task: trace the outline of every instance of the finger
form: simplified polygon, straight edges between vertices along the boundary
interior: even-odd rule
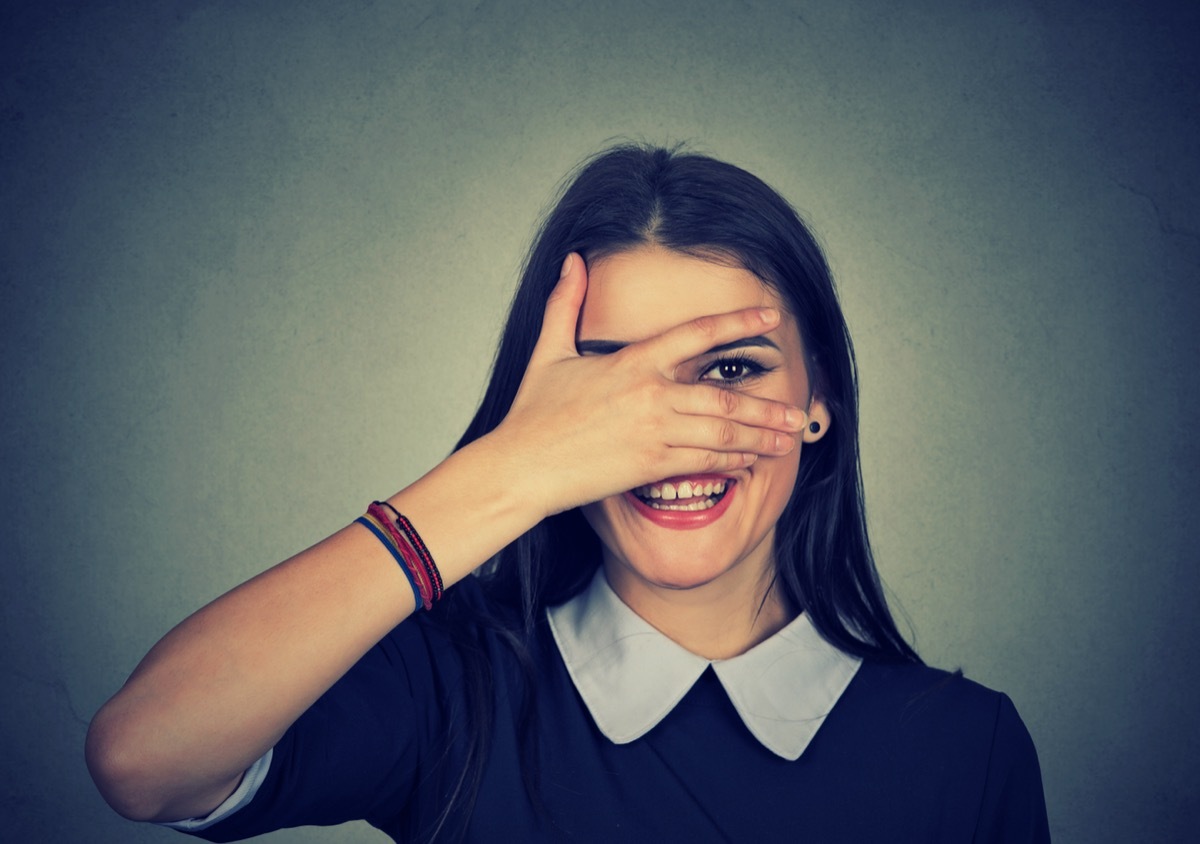
[[[746,425],[762,428],[769,428],[788,433],[800,432],[808,422],[806,413],[800,408],[785,403],[757,397],[726,388],[702,384],[692,385],[676,385],[670,394],[673,409],[681,414],[722,418]]]
[[[730,420],[701,416],[679,416],[663,438],[669,447],[696,448],[719,452],[733,452],[752,453],[764,456],[781,456],[795,449],[796,439],[794,435],[769,429],[740,424]]]
[[[545,357],[557,359],[576,355],[575,334],[579,315],[587,289],[587,271],[582,257],[575,253],[570,253],[565,258],[560,271],[560,278],[547,300],[540,334],[533,354],[534,358]]]
[[[729,313],[703,316],[673,328],[641,344],[660,361],[664,375],[674,378],[674,368],[681,363],[708,352],[717,347],[741,339],[763,335],[778,326],[780,319],[780,312],[774,308],[751,308]]]
[[[729,472],[749,467],[757,461],[759,455],[749,452],[725,452],[694,448],[675,448],[670,451],[669,459],[662,468],[663,477],[700,473],[714,473]]]

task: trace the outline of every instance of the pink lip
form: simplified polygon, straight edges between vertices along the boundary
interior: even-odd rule
[[[723,497],[716,505],[705,510],[691,511],[676,511],[656,509],[647,505],[631,491],[624,492],[624,497],[634,508],[641,515],[657,525],[671,529],[686,530],[701,528],[713,523],[722,516],[727,509],[737,487],[736,481],[729,480]]]

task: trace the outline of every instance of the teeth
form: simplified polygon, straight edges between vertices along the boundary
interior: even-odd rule
[[[692,498],[698,499],[709,496],[723,494],[726,488],[725,482],[719,481],[683,481],[677,484],[667,482],[656,484],[649,484],[640,487],[633,491],[644,500],[680,501]]]
[[[702,499],[683,504],[667,504],[656,501],[650,501],[649,506],[655,509],[661,510],[678,511],[696,511],[705,510],[715,506],[716,502],[711,499]]]

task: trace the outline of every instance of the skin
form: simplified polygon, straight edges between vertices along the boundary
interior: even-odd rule
[[[659,479],[696,473],[735,473],[790,453],[809,418],[789,401],[807,390],[778,391],[777,398],[738,393],[696,380],[687,365],[713,347],[779,330],[782,344],[787,333],[779,309],[758,307],[771,298],[712,299],[683,324],[684,312],[617,338],[638,341],[605,355],[580,355],[575,335],[588,287],[587,269],[579,255],[569,255],[547,305],[538,341],[509,414],[495,430],[454,454],[388,500],[418,528],[448,588],[547,516],[612,496]],[[137,820],[171,820],[206,815],[236,788],[248,766],[265,753],[300,715],[378,641],[413,611],[413,592],[390,554],[364,526],[353,524],[235,588],[185,619],[153,647],[124,685],[93,717],[86,743],[87,764],[102,795],[121,814]],[[632,554],[654,591],[688,585],[687,593],[710,596],[716,583],[732,590],[739,573],[761,575],[759,520],[743,516],[729,522],[749,526],[722,544],[721,560],[704,583],[684,580],[680,561],[668,569]],[[747,473],[747,488],[774,500],[775,485]],[[585,324],[592,326],[607,287],[603,272]],[[624,528],[615,527],[613,549],[627,548]],[[658,540],[650,544],[665,567],[669,549]],[[673,631],[673,622],[644,606],[642,610]],[[365,421],[383,439],[395,428]]]
[[[776,456],[761,456],[751,465],[723,474],[736,482],[729,503],[715,520],[696,529],[677,529],[654,522],[624,494],[614,495],[584,507],[584,515],[602,540],[606,575],[615,592],[640,616],[689,650],[712,659],[726,658],[743,652],[783,627],[795,614],[771,587],[774,572],[773,543],[775,525],[791,495],[799,467],[803,438],[796,437],[794,448]],[[578,325],[578,348],[598,352],[655,337],[671,327],[713,312],[730,312],[750,308],[784,309],[778,295],[749,271],[648,245],[594,262],[589,268],[588,290]],[[747,339],[742,348],[701,354],[678,365],[675,380],[689,384],[710,383],[745,396],[764,398],[805,409],[825,421],[819,434],[805,433],[809,442],[818,439],[829,426],[823,404],[812,395],[802,342],[794,320],[784,312],[777,325]]]

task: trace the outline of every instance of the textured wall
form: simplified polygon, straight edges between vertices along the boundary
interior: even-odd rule
[[[828,247],[861,359],[867,495],[882,572],[925,657],[1011,693],[1039,745],[1056,841],[1184,840],[1197,813],[1196,649],[1198,346],[1200,240],[1197,12],[1119,2],[734,3],[410,2],[163,2],[6,4],[0,20],[0,310],[3,435],[0,808],[13,841],[172,842],[175,833],[125,823],[107,810],[87,779],[81,751],[86,721],[164,631],[201,603],[351,520],[369,500],[409,482],[447,451],[477,402],[521,252],[559,177],[612,136],[688,141],[763,175],[807,214]],[[377,841],[370,828],[278,833],[271,841]]]

